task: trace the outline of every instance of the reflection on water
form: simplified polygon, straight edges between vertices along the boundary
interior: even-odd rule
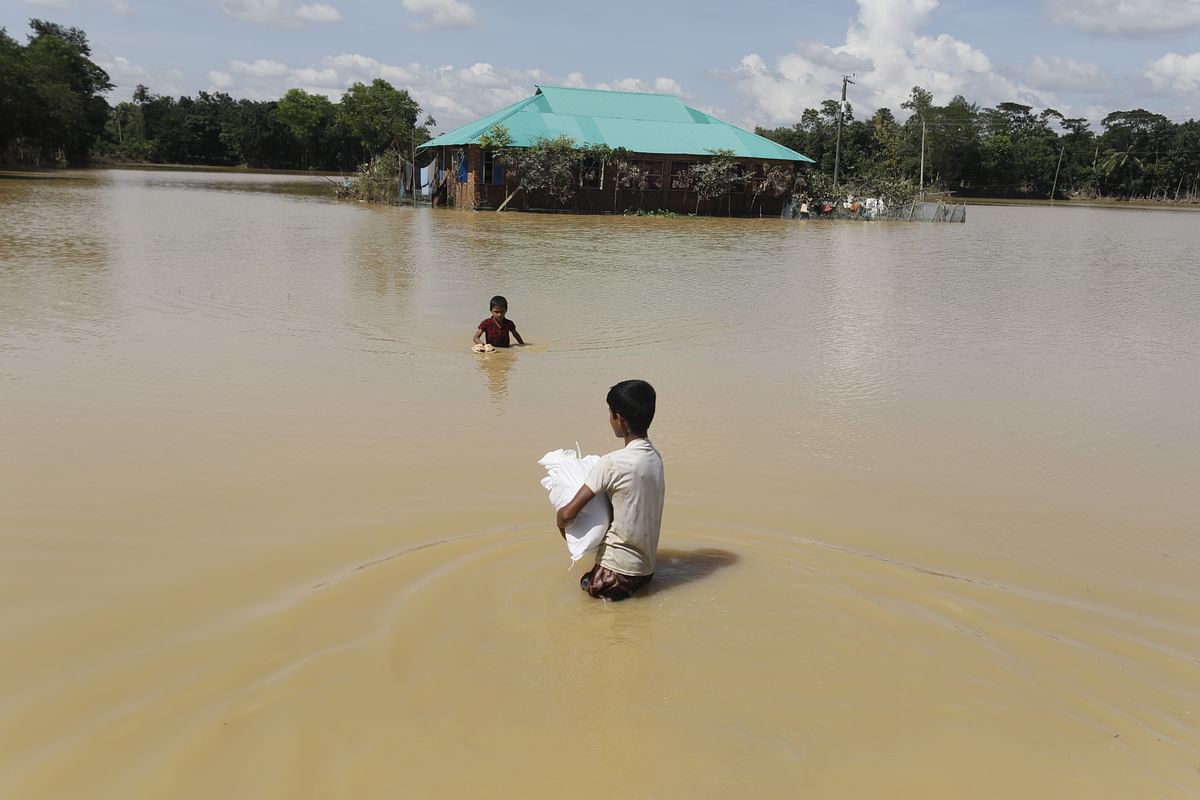
[[[473,354],[478,366],[485,376],[487,386],[494,404],[503,405],[508,398],[508,392],[509,374],[517,362],[517,354],[511,349],[500,349],[490,353]]]
[[[646,796],[814,796],[1188,798],[1200,794],[1198,701],[1200,468],[1200,279],[1196,215],[1069,208],[974,208],[966,226],[464,213],[335,203],[311,177],[100,170],[0,182],[0,540],[0,795],[25,798],[257,796],[563,796],[578,789],[580,761],[621,765],[622,779]],[[638,603],[602,604],[582,596],[541,486],[540,454],[564,446],[600,453],[619,446],[607,424],[606,389],[631,376],[652,381],[660,401],[652,432],[670,477],[658,575]],[[530,347],[473,355],[469,338],[494,293],[504,294]]]

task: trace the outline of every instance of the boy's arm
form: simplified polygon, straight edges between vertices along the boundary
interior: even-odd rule
[[[512,333],[516,340],[518,344],[523,346],[525,344],[522,337],[517,330],[514,323],[512,329]]]
[[[473,338],[473,344],[481,344],[481,340],[480,338],[483,333],[482,327],[478,327],[476,331]]]
[[[578,491],[574,498],[557,511],[556,522],[561,535],[565,538],[565,527],[575,519],[583,508],[596,494],[585,483]]]

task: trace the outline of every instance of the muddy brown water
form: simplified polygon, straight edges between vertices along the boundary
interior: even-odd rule
[[[561,797],[622,786],[634,797],[1189,798],[1200,796],[1200,216],[1156,211],[973,206],[964,225],[621,218],[456,212],[337,204],[317,179],[216,173],[96,171],[0,180],[0,796],[15,798],[342,798]],[[648,378],[660,392],[652,435],[666,462],[668,489],[658,576],[645,595],[617,605],[586,599],[553,524],[536,459],[555,448],[614,449],[603,400],[608,385],[628,377]],[[468,349],[491,294],[502,292],[529,347],[481,356]]]

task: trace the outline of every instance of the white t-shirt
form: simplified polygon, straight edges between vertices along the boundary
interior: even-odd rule
[[[632,576],[647,575],[654,572],[665,493],[664,471],[660,454],[647,439],[635,439],[621,449],[604,455],[588,474],[585,484],[596,494],[606,493],[612,508],[612,522],[598,550],[597,563],[622,574]]]

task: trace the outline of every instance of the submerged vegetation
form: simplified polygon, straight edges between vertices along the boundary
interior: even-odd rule
[[[497,210],[504,210],[518,194],[545,193],[557,206],[565,207],[581,187],[588,186],[613,193],[614,208],[620,189],[638,190],[643,202],[637,209],[625,209],[626,214],[683,217],[678,213],[644,209],[645,192],[649,189],[648,176],[624,148],[612,148],[604,144],[577,146],[575,140],[567,136],[539,139],[527,147],[515,147],[505,125],[496,124],[480,136],[480,147],[504,165],[505,198]],[[714,149],[707,160],[692,164],[684,174],[674,176],[678,187],[695,194],[695,215],[699,215],[702,205],[711,214],[722,213],[721,200],[740,187],[753,183],[756,201],[760,193],[769,192],[777,198],[802,188],[804,179],[790,169],[781,166],[767,167],[762,175],[747,170],[747,165],[738,162],[732,150]]]

